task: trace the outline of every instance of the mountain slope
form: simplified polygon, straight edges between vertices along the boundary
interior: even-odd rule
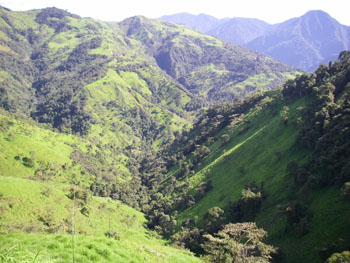
[[[204,14],[194,15],[187,13],[178,13],[178,14],[162,16],[160,19],[164,21],[172,22],[177,24],[184,25],[185,25],[191,28],[196,29],[203,33],[209,32],[211,30],[215,28],[221,24],[227,21],[229,19],[223,18],[225,19],[218,19],[212,16]]]
[[[208,34],[224,40],[240,45],[244,45],[253,40],[263,35],[265,31],[269,29],[271,25],[265,22],[258,19],[250,18],[231,18],[223,23],[214,27],[214,28],[205,32]]]
[[[108,261],[117,262],[201,262],[189,252],[166,246],[165,242],[152,236],[152,233],[146,230],[143,225],[145,221],[143,214],[119,202],[95,197],[88,200],[84,211],[79,204],[82,200],[76,200],[74,209],[72,200],[67,197],[69,186],[46,183],[30,180],[0,176],[0,198],[1,218],[0,248],[1,262],[60,262],[104,262]],[[76,232],[73,238],[72,231]]]
[[[88,19],[82,19],[59,9],[49,8],[49,9],[26,12],[13,12],[1,9],[1,46],[1,104],[7,110],[26,115],[37,121],[62,132],[76,133],[87,136],[105,155],[114,156],[118,163],[109,158],[108,165],[114,175],[123,177],[130,176],[130,167],[136,165],[130,161],[136,156],[127,156],[125,148],[131,145],[139,150],[144,147],[157,147],[171,137],[174,131],[188,124],[190,116],[183,107],[195,98],[156,66],[142,50],[142,45],[125,37],[117,26]],[[93,174],[98,177],[106,173],[101,165]]]
[[[157,209],[165,209],[171,215],[176,215],[182,227],[173,239],[200,254],[200,246],[205,240],[205,233],[214,233],[220,229],[223,224],[250,221],[254,221],[269,232],[268,242],[281,250],[274,258],[280,262],[324,262],[333,252],[341,252],[349,249],[350,232],[348,226],[350,204],[347,198],[347,183],[350,179],[349,174],[349,92],[350,82],[349,67],[350,59],[349,52],[342,52],[339,60],[328,67],[321,65],[314,74],[304,74],[285,84],[283,90],[258,94],[241,102],[230,105],[223,105],[211,108],[199,118],[191,131],[178,138],[170,150],[168,178],[162,182],[159,189],[168,201],[156,208],[151,217],[151,227],[156,221]]]
[[[198,94],[210,102],[217,103],[221,101],[228,101],[238,97],[242,97],[249,93],[264,89],[272,89],[278,86],[296,70],[283,64],[277,63],[269,58],[253,51],[201,34],[186,27],[154,20],[150,20],[142,17],[134,17],[124,21],[119,24],[128,37],[138,40],[147,46],[147,52],[151,54],[155,59],[159,67],[161,68],[193,94]]]
[[[114,155],[105,155],[103,150],[97,147],[91,140],[73,135],[54,132],[40,127],[33,121],[0,110],[0,256],[1,262],[71,262],[74,258],[75,262],[146,262],[201,262],[187,251],[175,249],[144,227],[146,221],[144,214],[118,201],[106,197],[110,194],[105,190],[98,195],[105,197],[92,196],[91,185],[96,180],[95,175],[101,164],[107,170],[107,164],[116,161]],[[117,199],[117,195],[124,195],[118,198],[127,202],[129,185],[125,184],[118,189],[113,180],[121,181],[125,180],[119,173],[118,176],[111,171],[102,175],[104,181],[108,181],[110,185],[114,184],[113,199]],[[142,191],[138,190],[138,197],[143,196]],[[130,181],[129,184],[137,184]]]
[[[179,13],[174,15],[162,16],[160,19],[164,21],[172,22],[177,24],[184,25],[196,29],[205,34],[211,35],[220,39],[226,40],[236,44],[241,45],[245,44],[254,39],[262,35],[266,29],[267,29],[271,26],[267,23],[258,19],[250,18],[229,18],[219,19],[205,14],[195,15],[190,14],[186,13]]]
[[[279,61],[298,67],[307,71],[312,71],[321,63],[326,63],[335,59],[341,50],[348,50],[350,47],[350,27],[342,25],[323,11],[311,11],[298,18],[294,18],[280,24],[275,25],[262,36],[250,42],[245,46],[264,53],[271,56]]]

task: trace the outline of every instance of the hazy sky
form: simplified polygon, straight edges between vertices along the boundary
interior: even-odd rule
[[[15,11],[35,9],[55,6],[56,7],[67,10],[72,13],[77,14],[83,17],[91,17],[102,20],[109,21],[119,21],[131,16],[138,15],[143,15],[150,18],[157,18],[163,15],[168,15],[181,12],[187,12],[193,14],[205,13],[219,18],[228,17],[251,17],[258,18],[270,23],[276,23],[284,21],[290,18],[300,16],[310,10],[322,10],[326,12],[343,24],[350,25],[350,20],[348,0],[248,0],[174,0],[172,1],[162,0],[61,0],[0,0],[0,5],[7,7]]]

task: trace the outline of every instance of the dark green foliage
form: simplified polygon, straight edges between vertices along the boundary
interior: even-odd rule
[[[243,222],[252,221],[260,210],[264,198],[266,198],[266,195],[262,188],[257,187],[256,183],[252,183],[245,187],[242,191],[240,200],[232,203],[229,208],[230,222]]]
[[[179,246],[182,247],[189,249],[197,254],[201,254],[204,252],[202,247],[200,245],[206,240],[203,236],[203,230],[201,230],[195,227],[194,229],[182,228],[181,230],[171,237],[172,241]]]
[[[34,162],[31,158],[25,157],[23,157],[22,160],[24,166],[32,168],[32,166],[33,168],[35,164]]]
[[[81,187],[79,187],[75,185],[74,185],[70,187],[69,192],[67,195],[67,197],[73,200],[74,198],[74,201],[79,203],[79,205],[84,206],[86,206],[89,202],[91,198],[91,194],[90,191]]]
[[[115,231],[116,230],[110,230],[106,232],[105,231],[105,236],[110,237],[108,238],[112,238],[116,240],[120,240],[121,237],[120,236],[121,234],[120,233]]]
[[[286,169],[289,175],[293,177],[294,181],[294,184],[297,186],[301,186],[305,184],[309,180],[310,185],[312,188],[312,181],[308,179],[312,178],[311,177],[309,172],[303,167],[299,167],[298,163],[292,161],[287,164],[287,168]]]
[[[63,32],[69,30],[73,29],[72,28],[71,26],[67,25],[67,20],[64,18],[69,17],[79,18],[79,16],[71,14],[66,11],[53,7],[51,8],[47,8],[38,14],[35,21],[39,23],[40,24],[45,24],[55,29],[56,32]]]
[[[8,111],[12,111],[10,110],[13,109],[12,103],[9,99],[8,97],[7,90],[5,88],[1,87],[0,88],[0,107],[1,107]]]
[[[168,237],[173,234],[175,233],[177,223],[176,218],[172,216],[165,213],[164,212],[154,211],[152,215],[150,216],[149,217],[149,221],[147,225],[152,229],[155,229],[158,233],[164,235],[162,236]]]
[[[286,230],[298,236],[306,235],[309,231],[310,226],[312,219],[312,214],[309,208],[305,205],[299,202],[293,202],[289,204],[288,204],[285,210],[285,211],[287,218],[287,226]]]
[[[195,194],[194,196],[196,201],[197,201],[203,198],[206,194],[207,193],[212,189],[212,182],[210,181],[206,182],[203,182],[198,185],[195,190]]]
[[[101,38],[95,38],[84,42],[76,47],[71,53],[66,61],[61,62],[60,66],[53,68],[49,65],[43,69],[46,72],[33,83],[39,103],[37,105],[35,110],[31,113],[31,117],[42,123],[48,123],[61,131],[66,131],[75,133],[79,133],[82,135],[87,134],[91,124],[91,117],[89,113],[85,112],[84,108],[87,100],[87,94],[84,88],[85,85],[96,80],[102,76],[106,72],[105,63],[109,61],[105,56],[97,55],[90,55],[89,51],[100,46],[101,42]],[[36,55],[35,59],[35,63],[40,65],[41,62],[49,59],[44,54],[41,56]]]
[[[224,210],[218,207],[213,207],[209,209],[208,210],[206,214],[205,214],[203,219],[204,219],[205,228],[206,232],[211,233],[211,234],[216,232],[220,229],[222,224],[225,222],[226,222],[226,218],[224,214]]]
[[[323,187],[332,184],[336,183],[341,185],[349,179],[348,169],[350,156],[349,148],[350,136],[350,132],[348,128],[350,125],[349,110],[350,106],[349,90],[350,84],[350,69],[349,51],[344,51],[339,55],[339,60],[328,66],[322,65],[316,70],[314,74],[304,74],[292,81],[286,83],[282,92],[285,98],[292,98],[306,96],[310,96],[310,102],[308,106],[301,111],[303,126],[299,136],[300,145],[304,145],[313,150],[314,152],[310,161],[302,167],[291,165],[288,169],[290,174],[294,176],[294,180],[297,185],[302,185],[306,183],[313,188]]]

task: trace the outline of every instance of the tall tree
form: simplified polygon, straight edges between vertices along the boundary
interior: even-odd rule
[[[230,262],[235,263],[251,263],[255,262],[266,263],[271,259],[271,254],[275,252],[275,248],[262,242],[262,239],[267,236],[267,232],[260,228],[258,228],[254,222],[247,222],[243,223],[238,223],[234,224],[230,223],[224,226],[222,230],[217,233],[215,237],[209,234],[204,236],[209,240],[201,246],[205,249],[204,250],[209,254],[210,262],[221,263],[226,263]]]

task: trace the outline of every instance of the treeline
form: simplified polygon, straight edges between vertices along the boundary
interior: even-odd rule
[[[350,51],[343,51],[339,56],[339,60],[326,66],[322,65],[312,74],[304,74],[286,83],[283,90],[284,98],[291,99],[303,96],[308,96],[310,103],[304,108],[300,109],[301,113],[301,117],[300,121],[303,126],[298,138],[298,142],[300,146],[305,146],[313,151],[312,156],[306,164],[300,166],[297,164],[292,165],[288,168],[289,172],[293,175],[295,183],[300,187],[306,185],[311,188],[319,188],[334,184],[342,186],[345,182],[350,181],[350,129],[350,95],[349,91],[350,85]]]

